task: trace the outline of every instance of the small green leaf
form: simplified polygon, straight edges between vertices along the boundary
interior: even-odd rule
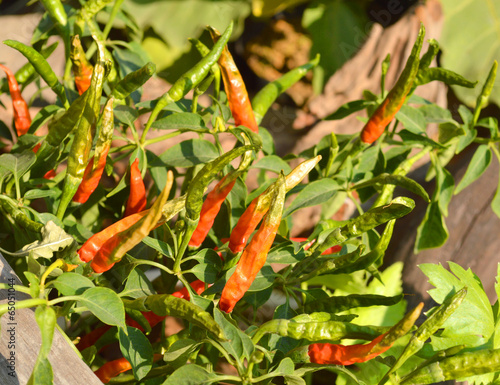
[[[181,167],[190,167],[199,164],[204,164],[216,159],[219,155],[216,147],[209,141],[201,139],[189,139],[173,146],[159,156],[161,160],[166,166]]]
[[[274,155],[270,155],[260,159],[250,167],[252,168],[261,169],[271,171],[278,174],[283,170],[285,174],[289,174],[291,172],[291,168],[281,157]]]
[[[436,180],[437,188],[439,188],[438,202],[440,210],[445,217],[449,216],[448,215],[448,206],[453,196],[454,184],[454,179],[450,172],[446,168],[442,167],[436,167]]]
[[[152,284],[143,271],[136,267],[135,269],[131,271],[128,277],[124,290],[120,293],[120,297],[125,297],[137,298],[154,294],[156,293],[154,289]]]
[[[177,113],[169,115],[156,121],[151,127],[156,129],[163,130],[178,130],[182,132],[187,132],[191,131],[208,133],[209,131],[200,115],[193,113],[184,112],[182,113]]]
[[[95,287],[86,290],[81,296],[80,299],[81,303],[86,307],[98,318],[104,323],[125,328],[125,312],[123,304],[119,296],[111,289],[103,287]]]
[[[424,115],[421,110],[407,105],[403,105],[399,111],[397,112],[396,117],[403,125],[406,129],[415,134],[419,134],[425,132],[427,123]]]
[[[48,359],[47,359],[51,349],[56,322],[57,318],[54,309],[48,306],[38,306],[35,312],[35,319],[40,329],[42,342],[35,366],[27,385],[53,385],[53,372],[52,367]]]
[[[227,342],[222,342],[221,344],[229,354],[233,356],[237,360],[249,359],[255,348],[250,338],[237,327],[227,320],[219,309],[215,308],[214,311],[214,318],[217,323],[222,329],[225,336],[228,340]]]
[[[61,193],[57,190],[53,189],[41,190],[43,189],[33,189],[26,192],[23,198],[29,200],[39,199],[42,198],[49,197],[53,198],[59,195]]]
[[[398,133],[398,134],[406,145],[419,145],[425,147],[430,146],[436,149],[445,149],[445,147],[439,143],[431,139],[424,135],[419,135],[404,129]]]
[[[289,264],[298,262],[304,259],[306,255],[303,248],[300,248],[297,252],[292,244],[286,243],[288,244],[280,244],[272,248],[269,252],[267,258],[267,263],[278,263]]]
[[[310,183],[299,193],[295,199],[285,211],[283,214],[283,219],[301,208],[317,205],[327,201],[329,199],[334,196],[337,191],[341,188],[336,182],[331,179],[322,179]]]
[[[173,251],[168,243],[147,236],[141,241],[145,244],[155,250],[161,254],[170,258],[173,258]]]
[[[162,385],[201,385],[199,384],[207,385],[219,382],[218,376],[214,373],[209,372],[205,369],[197,365],[193,364],[189,364],[181,367],[172,373]]]
[[[383,185],[389,184],[398,186],[406,189],[418,195],[424,199],[428,202],[430,201],[428,194],[422,186],[413,180],[407,177],[400,175],[393,175],[385,173],[377,176],[367,181],[355,185],[351,188],[355,190],[362,188],[370,186]]]
[[[465,135],[465,131],[463,127],[455,123],[447,122],[439,124],[439,134],[438,139],[439,143],[444,144],[448,143],[452,139]]]
[[[80,295],[86,290],[95,286],[91,280],[79,274],[72,272],[66,272],[56,278],[53,282],[54,287],[63,295],[66,296]]]
[[[486,170],[490,164],[492,155],[490,148],[486,145],[480,145],[477,149],[472,158],[462,179],[458,184],[455,189],[454,195],[456,195],[480,177]]]
[[[132,366],[134,377],[138,380],[140,380],[146,376],[151,369],[153,360],[153,349],[147,337],[138,329],[133,327],[127,326],[127,335],[120,327],[118,332],[120,347],[120,349],[123,355]]]
[[[324,120],[339,120],[344,118],[350,115],[355,112],[359,111],[375,103],[368,101],[361,99],[362,100],[357,100],[349,102],[345,104],[340,107],[333,113],[324,118]]]
[[[193,267],[190,271],[199,279],[204,282],[209,283],[214,283],[222,267],[221,259],[219,255],[214,250],[210,249],[203,249],[189,259],[196,259],[199,263]]]
[[[448,231],[442,214],[438,202],[432,202],[427,208],[426,214],[417,231],[417,237],[415,243],[414,252],[416,254],[425,249],[434,248],[442,246],[448,238]]]
[[[0,156],[0,163],[2,167],[10,171],[14,176],[17,181],[32,167],[36,160],[35,154],[31,151],[26,151],[19,154],[4,154]]]

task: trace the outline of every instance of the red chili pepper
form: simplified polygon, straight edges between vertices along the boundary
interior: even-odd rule
[[[218,60],[218,64],[221,70],[223,81],[227,96],[230,109],[234,118],[235,126],[243,125],[255,132],[258,132],[258,127],[245,84],[241,75],[227,46],[225,46],[221,55]],[[220,36],[219,32],[212,28],[211,27],[210,32],[215,43],[219,40]]]
[[[322,255],[325,255],[337,253],[342,249],[342,245],[336,245],[329,248],[322,253]],[[290,238],[291,241],[298,242],[303,242],[307,241],[307,238],[303,238],[298,237],[294,238]],[[315,239],[304,245],[304,250],[308,250],[316,241]]]
[[[145,187],[139,167],[139,160],[140,159],[136,158],[131,166],[130,171],[130,194],[127,203],[124,218],[132,214],[137,213],[141,211],[145,208],[147,202],[146,197],[146,192]]]
[[[147,214],[148,210],[128,216],[113,224],[89,238],[78,251],[79,256],[82,261],[87,262],[93,260],[95,256],[104,243],[110,239],[113,235],[123,230],[128,228],[133,225]]]
[[[228,313],[231,312],[236,304],[243,296],[250,287],[257,274],[265,264],[268,252],[272,245],[277,231],[279,227],[283,210],[286,191],[285,184],[285,178],[280,176],[273,194],[272,201],[269,211],[259,229],[255,234],[249,244],[245,249],[232,276],[228,280],[222,292],[219,304],[220,309]]]
[[[107,383],[113,378],[117,376],[122,373],[132,369],[131,365],[124,357],[108,362],[103,365],[96,371],[94,373],[103,383]],[[163,358],[163,354],[154,354],[153,361],[157,361]]]
[[[232,172],[223,177],[221,180],[207,196],[203,204],[200,214],[200,219],[196,228],[189,242],[189,246],[194,247],[199,247],[206,237],[210,229],[212,228],[215,218],[220,210],[220,208],[227,196],[231,191],[236,181],[238,174],[237,172]]]
[[[54,178],[56,174],[55,169],[54,171],[53,169],[48,171],[44,174],[43,178],[48,179],[49,179],[49,180]]]
[[[111,144],[112,136],[114,129],[113,98],[110,98],[107,103],[104,109],[103,114],[102,124],[97,143],[94,156],[90,160],[84,172],[83,179],[79,186],[77,191],[73,197],[73,202],[85,203],[97,187],[101,178],[106,165],[106,160]]]
[[[31,124],[31,119],[28,106],[24,99],[22,98],[19,86],[14,74],[9,68],[1,64],[0,65],[0,69],[4,70],[7,76],[9,88],[10,93],[12,101],[14,113],[14,123],[18,137],[27,133]]]
[[[205,283],[200,280],[196,280],[189,284],[195,292],[199,295],[204,291],[205,291]],[[173,293],[172,295],[179,298],[188,300],[190,299],[190,295],[188,289],[185,287],[180,290]]]
[[[242,251],[251,235],[268,210],[271,202],[271,197],[275,188],[274,185],[272,185],[260,195],[253,200],[239,219],[236,225],[230,235],[229,248],[234,254]],[[286,176],[285,184],[287,192],[300,183],[300,182],[316,165],[321,160],[321,156],[307,160],[301,163]]]
[[[385,333],[377,337],[371,342],[367,344],[359,344],[346,346],[340,344],[318,343],[309,345],[309,349],[308,353],[310,358],[311,363],[323,364],[346,365],[351,365],[355,363],[359,363],[368,361],[388,350],[393,345],[381,346],[376,351],[372,351],[373,347],[379,343],[387,333]]]

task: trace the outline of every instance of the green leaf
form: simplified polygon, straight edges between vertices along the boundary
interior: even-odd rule
[[[430,146],[436,149],[445,149],[445,147],[439,143],[431,139],[424,135],[419,135],[405,129],[397,133],[399,134],[405,145],[419,145],[425,147]]]
[[[355,112],[359,111],[375,103],[368,101],[361,99],[362,100],[357,100],[349,102],[345,104],[340,107],[333,113],[324,118],[324,120],[339,120],[350,115]]]
[[[289,174],[291,171],[291,167],[280,157],[276,155],[270,155],[260,159],[250,167],[252,168],[261,169],[271,171],[278,174],[283,170],[285,174]]]
[[[396,117],[403,125],[406,129],[415,134],[419,134],[425,132],[427,123],[424,115],[421,110],[407,105],[403,105],[399,111],[397,112]]]
[[[2,121],[0,121],[0,137],[4,138],[10,141],[12,141],[13,140],[12,135],[7,125]]]
[[[134,123],[137,119],[139,115],[137,110],[134,108],[128,106],[122,105],[118,105],[113,110],[115,118],[118,120],[122,123],[130,127],[134,127],[135,129]]]
[[[435,104],[425,104],[418,108],[424,115],[427,122],[430,123],[438,123],[455,122],[452,117],[452,115],[450,111],[439,106]]]
[[[28,190],[25,194],[23,198],[29,200],[39,199],[42,198],[49,197],[53,198],[59,195],[61,193],[57,190],[51,189],[44,190],[40,189],[31,189],[33,190]]]
[[[166,362],[171,362],[183,357],[187,360],[194,351],[201,343],[195,341],[191,339],[182,339],[176,341],[169,347],[168,351],[164,355],[163,360]]]
[[[454,179],[450,172],[446,168],[442,167],[436,167],[436,183],[439,190],[438,199],[439,208],[442,214],[446,217],[448,216],[448,206],[453,196],[454,184]]]
[[[248,292],[252,292],[261,291],[266,289],[273,285],[275,279],[278,275],[274,271],[271,266],[266,264],[262,268],[258,273],[250,288],[249,287]]]
[[[486,170],[490,164],[492,155],[490,148],[486,145],[480,145],[477,149],[472,158],[462,179],[458,184],[455,189],[454,195],[456,195],[480,177]]]
[[[193,131],[203,133],[208,133],[209,131],[200,115],[193,113],[188,113],[178,113],[169,115],[159,120],[155,121],[151,127],[156,129],[163,130],[178,130],[182,132],[188,132]]]
[[[54,287],[63,295],[66,296],[80,295],[87,289],[95,287],[94,283],[89,279],[85,277],[80,274],[72,272],[66,272],[56,278],[53,282]]]
[[[293,244],[280,244],[270,249],[267,258],[267,263],[278,263],[289,264],[298,262],[304,259],[306,255],[303,248],[296,250]]]
[[[284,218],[301,208],[317,205],[327,201],[329,199],[334,196],[337,191],[341,187],[331,179],[322,179],[310,183],[301,191],[290,205],[290,206],[286,208],[282,218]]]
[[[219,155],[216,147],[209,141],[201,139],[190,139],[177,144],[173,146],[159,156],[161,160],[166,166],[181,167],[190,167],[199,164],[204,164],[216,159]]]
[[[337,70],[352,56],[357,52],[364,39],[360,38],[359,31],[365,31],[368,21],[365,12],[360,4],[356,2],[347,2],[339,0],[328,1],[314,0],[305,11],[302,20],[302,24],[309,32],[312,38],[313,44],[311,48],[310,56],[315,57],[318,52],[321,56],[319,65],[314,69],[313,84],[314,88],[317,93],[321,92],[323,86],[333,73]]]
[[[138,380],[140,380],[146,376],[151,369],[153,358],[153,349],[147,337],[138,329],[133,327],[127,326],[127,334],[120,328],[118,333],[120,346],[120,349],[123,355],[132,366],[134,377]]]
[[[442,214],[438,202],[433,202],[428,205],[425,216],[417,230],[417,237],[415,242],[414,251],[416,254],[425,249],[434,248],[442,246],[448,238],[448,231]]]
[[[485,0],[443,0],[441,3],[443,8],[444,18],[443,30],[439,41],[443,53],[440,60],[443,67],[456,72],[469,79],[484,79],[489,72],[493,60],[500,60],[500,47],[498,43],[498,24],[500,20],[500,2]],[[453,86],[453,89],[459,99],[465,101],[469,106],[473,106],[476,100],[477,92]],[[494,87],[490,96],[492,102],[500,105],[500,87]]]
[[[156,293],[154,289],[152,284],[143,271],[137,267],[131,271],[128,277],[124,290],[120,293],[120,297],[124,297],[139,298],[145,296],[151,295]]]
[[[494,213],[500,218],[500,174],[499,176],[498,183],[496,191],[491,203],[491,207]],[[498,160],[499,160],[500,163],[500,157]]]
[[[249,359],[254,351],[254,346],[250,338],[237,327],[227,320],[219,309],[215,308],[214,311],[214,318],[217,323],[222,329],[228,341],[220,343],[227,352],[237,360]]]
[[[146,236],[142,241],[145,244],[158,252],[163,255],[173,259],[173,251],[168,243],[164,242],[163,241]]]
[[[4,154],[0,156],[0,163],[2,167],[8,170],[13,174],[16,181],[19,181],[22,176],[32,167],[36,160],[35,154],[31,151],[26,151],[19,154]]]
[[[81,303],[91,312],[104,323],[110,325],[125,328],[125,312],[123,304],[119,296],[111,289],[104,287],[95,287],[86,290],[80,297]]]
[[[455,138],[460,137],[465,135],[465,131],[463,127],[454,123],[448,122],[439,124],[439,134],[438,139],[439,143],[444,144],[448,143],[451,140]]]
[[[214,373],[210,373],[205,369],[197,365],[193,364],[189,364],[181,367],[172,373],[168,378],[162,385],[199,385],[201,384],[206,385],[219,382],[218,376]]]
[[[189,270],[199,279],[204,282],[209,283],[214,283],[222,267],[221,258],[214,250],[210,249],[203,249],[193,256],[188,259],[196,259],[199,263]]]

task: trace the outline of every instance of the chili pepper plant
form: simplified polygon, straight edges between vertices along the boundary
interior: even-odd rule
[[[438,307],[407,309],[400,286],[401,264],[381,269],[397,220],[411,213],[416,205],[427,206],[426,215],[418,230],[415,251],[441,246],[448,236],[444,218],[451,198],[478,178],[489,165],[493,153],[500,161],[498,122],[493,118],[479,118],[495,79],[497,63],[477,87],[476,108],[459,107],[460,122],[450,112],[414,94],[416,88],[433,80],[471,88],[477,84],[447,69],[430,66],[440,47],[433,39],[424,53],[425,29],[422,25],[405,67],[394,87],[387,91],[384,80],[390,61],[388,56],[380,70],[382,91],[378,96],[367,90],[365,98],[345,104],[326,119],[341,119],[354,112],[367,110],[357,133],[348,136],[331,133],[300,154],[276,155],[273,135],[260,123],[277,97],[319,63],[319,57],[263,87],[251,101],[227,46],[233,25],[220,32],[209,26],[212,44],[191,40],[200,54],[199,62],[155,100],[141,100],[142,87],[156,72],[155,66],[135,49],[142,38],[131,15],[120,8],[122,1],[90,0],[77,9],[54,0],[43,0],[46,11],[29,45],[10,40],[3,42],[26,57],[26,64],[14,74],[2,66],[7,75],[0,88],[11,95],[14,111],[13,122],[3,122],[0,162],[0,218],[1,252],[24,282],[14,288],[32,297],[17,303],[17,308],[34,308],[43,343],[32,376],[33,384],[53,383],[48,356],[55,327],[68,336],[68,342],[105,384],[273,384],[314,384],[313,372],[328,371],[337,384],[429,384],[451,379],[467,380],[472,384],[498,383],[500,371],[499,304],[491,305],[476,275],[451,262],[447,271],[442,265],[425,264],[420,267],[436,287],[430,293]],[[47,83],[57,97],[57,103],[43,107],[33,118],[22,94],[25,87],[35,81],[43,89]],[[305,238],[291,238],[295,211],[321,204],[321,218]],[[456,185],[445,165],[458,153],[472,145],[479,145],[462,180]],[[55,47],[46,43],[50,35],[59,35],[65,50],[65,72],[60,78],[46,61]],[[430,159],[427,178],[436,182],[432,194],[407,175],[416,161],[426,156]],[[358,211],[345,222],[331,219],[346,199],[353,201]],[[108,39],[117,17],[125,22],[127,41]],[[118,341],[121,358],[110,358],[102,348]],[[163,325],[170,316],[182,323],[181,331],[173,333]],[[163,153],[154,153],[149,146],[160,141],[169,144]],[[429,123],[440,123],[436,137],[425,132]],[[417,198],[394,196],[397,185]],[[210,95],[210,105],[198,103],[202,94]],[[95,19],[102,12],[108,21],[103,27]],[[492,209],[500,214],[498,191]],[[488,135],[477,136],[479,128],[487,128]],[[182,139],[174,144],[168,141],[177,135]],[[57,318],[64,320],[65,329],[56,324]],[[9,309],[3,303],[0,315]]]

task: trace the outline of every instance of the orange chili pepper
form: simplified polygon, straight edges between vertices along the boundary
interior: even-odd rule
[[[227,96],[230,109],[234,118],[235,126],[243,125],[255,132],[258,132],[258,127],[245,84],[241,75],[227,46],[225,46],[221,55],[218,60],[218,64],[221,70],[222,77]],[[212,28],[210,28],[210,32],[215,43],[219,40],[220,36],[219,32]]]
[[[19,86],[14,74],[9,68],[1,64],[0,63],[0,68],[6,73],[9,87],[9,91],[11,96],[13,106],[14,114],[14,123],[18,137],[27,133],[31,124],[31,119],[28,106],[24,99],[22,98]]]
[[[83,178],[76,193],[72,198],[74,202],[85,203],[97,187],[101,178],[106,165],[106,159],[110,148],[114,126],[113,120],[114,116],[113,111],[113,103],[114,99],[110,97],[104,109],[101,129],[99,135],[94,156],[90,160],[84,172]]]
[[[189,246],[194,247],[199,247],[206,237],[210,229],[212,228],[215,218],[220,210],[220,208],[227,196],[231,191],[236,181],[238,174],[237,172],[232,172],[223,177],[220,181],[208,195],[203,203],[198,224],[189,241]]]
[[[219,304],[220,309],[228,313],[231,312],[236,304],[243,296],[250,287],[256,276],[266,262],[267,255],[272,245],[281,221],[286,191],[285,184],[285,179],[282,174],[278,180],[277,184],[272,197],[272,202],[268,213],[259,229],[255,234],[249,244],[245,249],[237,265],[236,269],[227,282],[223,290]]]
[[[387,126],[391,121],[404,103],[406,97],[412,89],[413,83],[418,71],[420,61],[419,57],[425,34],[425,29],[422,24],[418,36],[413,47],[404,69],[393,88],[389,92],[384,100],[371,116],[361,132],[361,141],[365,143],[371,144],[381,136]]]
[[[129,197],[127,201],[126,209],[124,215],[126,217],[132,214],[137,213],[141,211],[145,208],[147,202],[146,197],[146,192],[145,187],[139,167],[139,160],[140,159],[136,158],[131,166],[130,171],[130,193]]]
[[[103,365],[96,371],[94,373],[102,382],[106,384],[113,378],[117,376],[122,373],[132,369],[131,365],[124,357],[108,362]],[[159,360],[163,358],[163,354],[154,354],[153,359],[154,362]]]
[[[358,344],[346,346],[341,344],[317,343],[309,345],[309,349],[308,353],[310,358],[311,363],[323,364],[346,365],[351,365],[355,363],[359,363],[368,361],[388,350],[393,345],[383,346],[379,346],[378,350],[372,351],[372,350],[383,338],[388,333],[385,333],[377,337],[371,342],[367,344]]]
[[[192,282],[191,281],[190,285],[195,292],[199,295],[204,291],[205,291],[205,283],[200,280],[196,280]],[[190,299],[190,295],[188,289],[185,287],[180,290],[173,293],[172,295],[179,298],[188,300]]]

